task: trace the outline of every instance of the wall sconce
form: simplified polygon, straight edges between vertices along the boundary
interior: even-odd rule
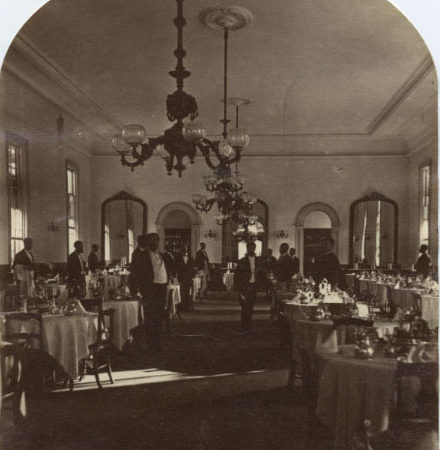
[[[283,239],[287,239],[289,235],[288,233],[287,233],[282,229],[276,234],[278,238]]]
[[[217,234],[216,232],[211,230],[210,228],[208,231],[204,233],[204,237],[209,239],[214,238],[216,238]]]
[[[52,221],[48,223],[48,231],[57,232],[59,229],[59,225]]]

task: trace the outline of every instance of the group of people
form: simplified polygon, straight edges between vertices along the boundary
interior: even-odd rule
[[[205,296],[210,275],[209,270],[210,265],[205,243],[201,243],[194,259],[188,246],[184,246],[182,253],[174,254],[170,246],[166,246],[164,254],[159,251],[159,235],[155,233],[140,235],[137,240],[137,246],[133,253],[130,268],[130,291],[133,296],[140,294],[146,320],[145,329],[147,341],[154,350],[159,350],[161,325],[167,306],[167,285],[176,279],[180,285],[182,302],[179,310],[193,310],[193,299],[191,293],[194,278],[197,272],[201,280],[200,294],[201,298]],[[263,257],[256,257],[256,246],[254,242],[247,242],[247,254],[238,261],[234,279],[235,289],[239,294],[241,309],[241,332],[248,333],[251,329],[252,314],[258,291],[270,292],[274,279],[278,290],[288,290],[292,277],[300,272],[300,263],[295,248],[289,248],[289,244],[283,242],[279,248],[280,255],[278,259],[273,256],[272,250],[268,249]],[[74,250],[68,257],[67,264],[68,282],[77,289],[76,296],[84,293],[86,271],[94,272],[102,267],[98,255],[99,245],[92,244],[90,253],[85,264],[82,256],[84,247],[82,241],[75,241]],[[325,277],[332,286],[339,286],[341,278],[341,266],[334,250],[335,242],[331,237],[325,240],[323,253],[315,259],[311,275],[318,284]],[[33,243],[32,238],[24,238],[24,248],[15,255],[13,267],[21,295],[31,296],[34,283],[35,263],[32,251]],[[426,244],[419,249],[421,254],[415,267],[418,273],[427,274],[432,271],[432,264]]]
[[[98,254],[99,246],[96,244],[92,244],[86,265],[83,259],[83,243],[77,240],[74,244],[74,251],[68,256],[67,263],[67,275],[70,284],[77,295],[82,291],[85,285],[85,276],[88,271],[94,273],[101,265]],[[15,255],[12,267],[14,271],[15,276],[19,289],[20,295],[25,295],[29,297],[33,296],[35,288],[34,282],[35,274],[35,260],[32,252],[33,244],[33,240],[28,237],[23,240],[24,248]]]
[[[256,247],[255,242],[248,242],[246,256],[239,260],[236,268],[234,280],[235,288],[238,292],[241,309],[241,333],[247,333],[251,331],[251,322],[254,306],[256,300],[257,292],[262,290],[269,293],[271,288],[271,279],[275,279],[280,290],[286,290],[293,275],[298,274],[300,269],[300,262],[296,254],[295,248],[289,248],[289,244],[283,242],[279,248],[280,255],[278,259],[274,258],[272,249],[268,249],[263,257],[257,257],[255,253]]]
[[[272,249],[268,249],[266,253],[261,259],[255,255],[256,244],[250,241],[247,245],[247,255],[239,260],[235,274],[235,287],[239,294],[241,309],[241,333],[248,333],[251,329],[251,320],[258,290],[271,291],[271,278],[276,279],[277,289],[283,291],[288,290],[292,277],[300,272],[300,262],[296,254],[295,248],[289,248],[289,243],[282,243],[279,248],[280,257],[276,259],[273,255]],[[325,277],[332,285],[336,286],[340,283],[341,271],[339,261],[334,251],[334,242],[333,238],[327,238],[324,245],[324,252],[315,261],[312,275],[318,283]]]
[[[176,255],[170,246],[166,245],[164,254],[159,251],[159,235],[155,233],[137,236],[137,246],[133,253],[130,268],[130,290],[133,295],[140,294],[144,310],[146,343],[154,351],[160,350],[161,325],[167,312],[167,285],[175,278],[179,281],[182,302],[178,310],[193,310],[193,299],[191,293],[194,277],[198,271],[202,279],[201,296],[206,294],[207,283],[209,275],[209,261],[205,244],[201,243],[194,260],[188,246],[184,246],[182,252]]]

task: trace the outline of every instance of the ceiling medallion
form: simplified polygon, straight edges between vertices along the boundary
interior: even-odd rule
[[[226,28],[232,31],[240,29],[253,22],[253,16],[251,12],[245,8],[237,6],[221,6],[217,7],[210,7],[203,10],[199,16],[201,22],[206,26],[216,30],[222,30]]]

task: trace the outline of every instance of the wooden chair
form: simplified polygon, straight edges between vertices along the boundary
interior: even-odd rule
[[[113,349],[113,343],[114,309],[109,309],[105,310],[101,309],[98,316],[98,324],[97,341],[93,344],[89,346],[89,355],[80,362],[80,382],[85,374],[86,369],[95,376],[98,387],[100,390],[102,387],[99,377],[99,372],[106,370],[109,377],[110,383],[114,383],[112,376],[111,357]]]
[[[23,374],[22,354],[25,341],[18,343],[0,342],[0,355],[1,390],[1,395],[0,404],[4,404],[5,400],[12,400],[12,410],[14,423],[17,425],[21,425],[23,418],[20,406],[23,394],[22,372]]]
[[[13,343],[24,342],[24,348],[29,349],[31,348],[41,350],[42,346],[41,344],[42,340],[41,336],[42,328],[42,318],[40,314],[30,313],[13,313],[5,315],[5,340]]]

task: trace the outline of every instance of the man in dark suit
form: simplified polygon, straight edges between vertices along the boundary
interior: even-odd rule
[[[32,252],[33,242],[31,238],[25,238],[23,242],[24,248],[15,255],[12,267],[15,273],[15,277],[18,285],[20,294],[28,296],[32,296],[34,287],[34,275],[35,271],[34,258]]]
[[[428,255],[428,246],[424,244],[422,244],[419,251],[420,255],[414,267],[417,273],[421,274],[425,277],[429,275],[432,271],[432,261],[430,257]]]
[[[97,253],[100,247],[96,244],[92,244],[91,249],[91,251],[88,257],[88,269],[94,274],[96,273],[96,269],[99,268],[99,259]]]
[[[133,253],[131,267],[132,280],[131,282],[141,294],[146,326],[146,335],[150,342],[153,351],[160,351],[160,346],[161,323],[165,312],[167,296],[167,286],[169,279],[170,268],[166,264],[163,254],[159,252],[159,236],[155,233],[151,233],[147,235],[138,237],[138,246]]]
[[[293,272],[293,276],[294,275],[299,273],[300,266],[300,262],[299,259],[296,255],[296,249],[294,248],[290,248],[289,251],[289,255],[291,258],[293,262],[292,268]]]
[[[251,321],[257,293],[257,286],[260,281],[262,268],[260,259],[256,256],[255,252],[256,246],[254,242],[247,242],[247,252],[246,256],[239,260],[236,270],[234,280],[236,289],[239,293],[241,309],[241,329],[242,333],[248,333],[251,328]]]
[[[207,288],[210,277],[209,257],[206,250],[206,246],[204,242],[200,242],[200,248],[197,252],[195,258],[195,265],[197,270],[203,272],[203,275],[201,279],[200,298],[204,298],[206,295]]]
[[[314,266],[314,271],[316,279],[317,284],[321,282],[323,278],[326,278],[333,288],[339,286],[341,279],[341,270],[339,260],[334,251],[335,242],[333,238],[327,237],[324,242],[324,250],[323,254],[316,259]]]
[[[172,246],[166,244],[165,249],[163,256],[166,264],[169,269],[169,277],[175,277],[176,275],[176,259],[172,251]]]
[[[182,298],[182,310],[193,310],[193,304],[191,296],[191,290],[195,273],[195,263],[190,253],[188,246],[185,246],[182,253],[178,257],[176,260],[177,277],[180,285],[180,289]]]
[[[75,251],[71,253],[68,257],[67,264],[67,272],[69,283],[72,289],[72,293],[74,296],[78,296],[82,297],[85,292],[85,265],[82,259],[83,247],[83,243],[80,241],[76,241],[74,244]]]
[[[280,255],[277,264],[276,276],[278,284],[278,288],[281,290],[287,290],[291,278],[294,273],[294,264],[292,258],[288,255],[289,245],[286,243],[282,243],[279,249]]]

